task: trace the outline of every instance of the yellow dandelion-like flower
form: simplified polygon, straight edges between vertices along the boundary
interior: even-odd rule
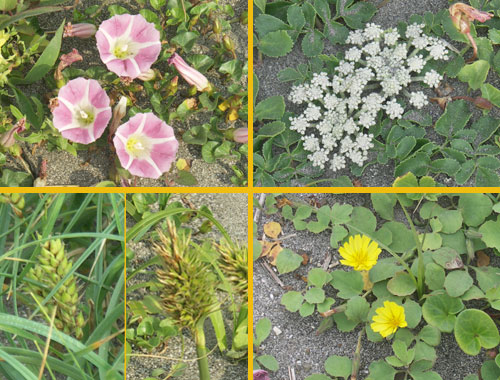
[[[369,270],[376,264],[378,257],[381,252],[381,250],[376,242],[370,240],[370,238],[364,235],[357,235],[349,238],[349,241],[339,248],[339,252],[344,260],[340,260],[341,263],[348,266],[352,266],[354,270],[358,271]]]
[[[379,332],[384,338],[396,332],[397,328],[403,328],[407,326],[407,323],[405,319],[405,312],[403,307],[391,301],[384,301],[384,307],[376,308],[376,315],[372,317],[373,322],[371,325],[372,330],[375,332]]]

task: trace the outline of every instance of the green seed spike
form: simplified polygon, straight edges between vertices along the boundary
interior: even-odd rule
[[[30,283],[28,287],[36,299],[41,302],[58,283],[64,277],[68,274],[72,267],[72,263],[68,261],[64,249],[64,245],[60,239],[53,239],[43,243],[41,251],[37,258],[38,262],[35,267],[30,269],[26,277],[43,284],[44,286],[40,287]],[[71,275],[51,299],[47,302],[46,306],[47,310],[52,311],[55,306],[58,306],[56,314],[55,326],[60,330],[68,334],[72,334],[78,339],[83,336],[83,332],[82,328],[85,323],[82,312],[78,312],[78,304],[79,298],[75,276]]]
[[[220,304],[216,296],[215,290],[218,283],[217,278],[212,271],[210,264],[202,261],[200,248],[190,244],[190,233],[178,235],[175,225],[169,221],[167,227],[167,235],[158,230],[161,243],[154,245],[154,250],[162,259],[162,269],[157,270],[156,275],[162,286],[161,292],[162,306],[164,310],[180,328],[188,328],[195,338],[197,351],[200,380],[209,380],[208,361],[206,354],[205,339],[203,327],[203,323],[208,316],[220,308]]]
[[[247,300],[248,294],[248,247],[237,243],[232,245],[223,239],[220,243],[215,245],[216,248],[220,254],[221,264],[220,262],[220,267],[232,284],[235,290],[242,296],[244,300]]]

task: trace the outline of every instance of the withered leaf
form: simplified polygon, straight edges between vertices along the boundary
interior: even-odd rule
[[[480,267],[488,266],[490,263],[490,258],[487,254],[480,250],[476,252],[477,260],[477,266]]]
[[[269,237],[275,239],[278,237],[281,232],[281,226],[279,223],[272,221],[273,222],[269,222],[264,225],[264,233]]]
[[[260,241],[259,241],[262,245],[262,252],[261,257],[268,257],[270,264],[275,266],[276,264],[276,260],[278,255],[283,249],[280,244],[280,242]]]
[[[445,269],[451,270],[454,269],[459,269],[464,267],[464,265],[460,257],[457,257],[445,263]]]
[[[303,259],[302,264],[303,265],[307,265],[309,261],[309,256],[305,253],[301,255]]]
[[[290,200],[284,197],[277,200],[276,207],[281,208],[285,206],[286,205],[292,206],[293,204]]]

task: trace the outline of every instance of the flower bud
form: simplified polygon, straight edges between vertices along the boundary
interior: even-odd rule
[[[156,78],[156,74],[154,70],[152,69],[150,69],[142,73],[137,78],[143,81],[150,81],[155,79]]]
[[[122,118],[126,115],[126,108],[128,100],[126,97],[122,96],[119,101],[116,105],[113,110],[113,114],[112,119],[109,130],[109,135],[112,136],[114,135],[118,127],[120,126]]]
[[[219,34],[222,32],[222,28],[221,23],[219,18],[216,18],[213,23],[213,30],[214,34],[218,35]]]
[[[168,63],[175,66],[176,69],[179,73],[190,85],[194,85],[200,91],[206,91],[210,87],[208,79],[205,76],[195,69],[191,67],[175,52],[174,55],[168,59]]]
[[[253,373],[253,380],[270,380],[270,378],[267,371],[263,370],[254,370]]]
[[[26,125],[26,118],[21,118],[11,129],[0,136],[0,145],[6,148],[10,148],[10,147],[14,146],[15,142],[16,142],[15,137],[16,132],[18,134],[24,131],[26,128],[25,123]]]
[[[92,24],[88,23],[80,23],[72,25],[70,21],[65,27],[63,37],[76,37],[84,39],[89,38],[95,35],[97,30],[96,26]]]
[[[167,87],[166,89],[167,91],[167,96],[172,96],[177,92],[178,86],[178,76],[175,76],[170,82]]]
[[[233,52],[234,50],[234,44],[231,38],[226,34],[224,34],[223,37],[223,44],[226,50]]]
[[[240,23],[244,24],[242,25],[247,25],[248,23],[248,11],[244,11],[244,13],[243,11],[240,17]]]
[[[190,30],[196,25],[199,20],[200,16],[198,15],[194,16],[196,17],[191,18],[191,19],[189,23],[189,30]]]
[[[233,138],[235,142],[242,143],[248,143],[248,128],[245,128],[241,127],[243,128],[237,128],[234,132]]]

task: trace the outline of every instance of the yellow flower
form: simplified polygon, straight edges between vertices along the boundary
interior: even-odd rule
[[[339,248],[339,252],[344,260],[340,260],[341,263],[348,266],[352,266],[354,270],[358,271],[369,270],[376,264],[378,257],[381,252],[381,250],[376,242],[372,241],[366,236],[357,235],[354,237],[350,237],[348,242],[343,245],[344,246]]]
[[[379,332],[384,338],[396,332],[398,328],[403,328],[407,326],[407,323],[405,319],[405,312],[403,307],[391,301],[384,301],[384,307],[376,308],[376,315],[372,317],[373,322],[371,325],[372,330],[375,332]]]

